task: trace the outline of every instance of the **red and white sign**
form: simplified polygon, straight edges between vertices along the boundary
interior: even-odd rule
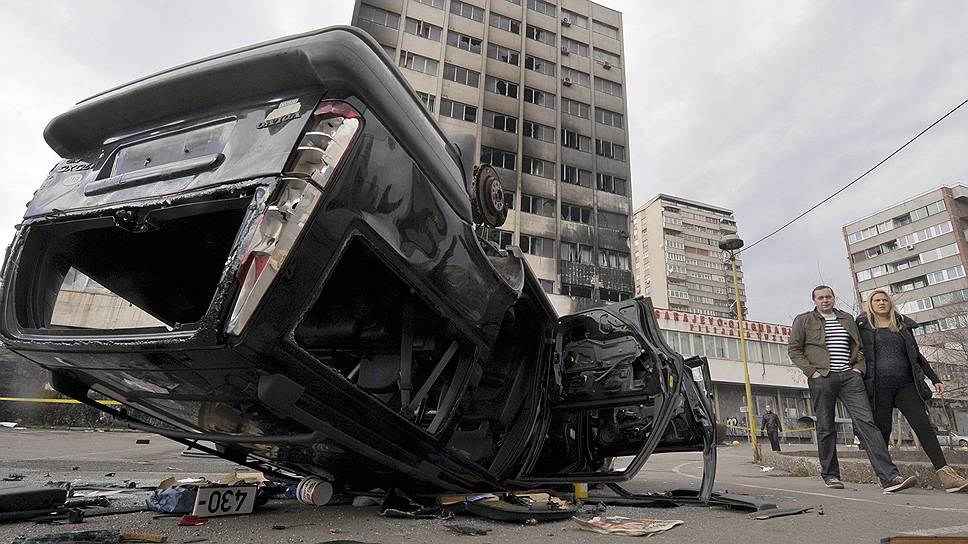
[[[661,327],[663,322],[667,323],[678,323],[676,330],[735,337],[740,338],[739,321],[734,319],[706,316],[682,312],[656,309],[655,316]],[[743,321],[746,339],[783,343],[787,343],[789,339],[790,327],[776,324],[747,321]]]

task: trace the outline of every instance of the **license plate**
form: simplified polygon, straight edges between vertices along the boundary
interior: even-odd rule
[[[227,487],[199,487],[192,515],[202,517],[212,517],[216,516],[252,513],[255,502],[257,486],[231,486]]]

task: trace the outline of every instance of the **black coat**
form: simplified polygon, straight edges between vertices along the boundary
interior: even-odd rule
[[[907,316],[899,315],[899,324],[902,325],[900,333],[904,341],[907,353],[907,358],[911,366],[914,381],[919,393],[923,399],[931,398],[932,394],[931,388],[923,381],[926,376],[934,383],[941,383],[940,379],[920,352],[917,342],[912,331],[920,325]],[[875,340],[875,331],[866,314],[862,313],[855,319],[862,339],[864,356],[867,363],[866,373],[864,378],[867,391],[873,407],[875,405],[874,398],[876,393],[875,380],[877,364],[877,348]]]

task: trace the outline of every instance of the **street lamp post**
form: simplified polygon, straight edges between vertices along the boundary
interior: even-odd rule
[[[739,326],[741,351],[744,368],[744,375],[747,404],[747,411],[748,429],[751,442],[753,462],[758,464],[762,462],[756,434],[755,414],[753,410],[752,396],[748,360],[748,355],[742,305],[740,295],[737,275],[735,251],[743,247],[744,241],[735,235],[726,235],[719,243],[719,248],[726,253],[731,264],[736,309]]]

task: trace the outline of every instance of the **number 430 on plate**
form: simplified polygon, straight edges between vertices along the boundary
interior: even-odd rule
[[[252,513],[254,508],[257,488],[256,486],[230,486],[226,487],[199,487],[192,515],[202,517],[212,517],[216,516]]]

